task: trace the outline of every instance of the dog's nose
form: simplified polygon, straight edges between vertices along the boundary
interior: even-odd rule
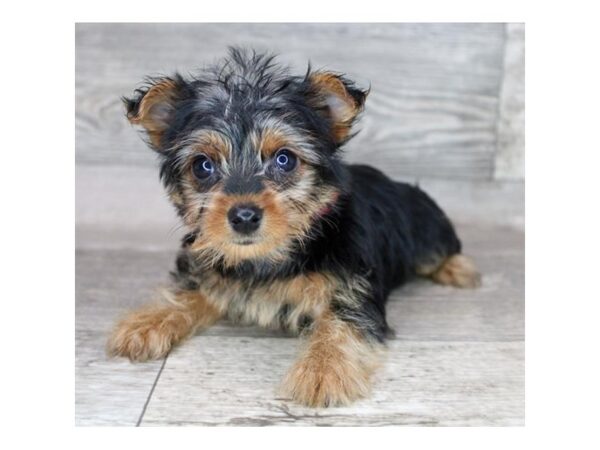
[[[262,209],[252,204],[244,204],[233,206],[228,213],[228,219],[233,229],[237,232],[243,234],[249,234],[255,231],[259,228],[263,213]]]

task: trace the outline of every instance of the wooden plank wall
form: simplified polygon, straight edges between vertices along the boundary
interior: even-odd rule
[[[372,90],[361,125],[362,131],[348,147],[348,158],[353,161],[369,161],[396,177],[488,180],[494,178],[499,124],[503,123],[502,131],[510,127],[511,117],[499,117],[500,112],[506,115],[519,113],[501,102],[502,87],[510,89],[510,83],[504,83],[505,53],[509,36],[518,46],[523,34],[518,31],[509,33],[505,24],[77,24],[76,29],[76,163],[86,165],[153,165],[154,159],[124,119],[119,96],[131,93],[145,75],[152,74],[169,74],[176,70],[186,73],[213,61],[225,54],[228,45],[239,45],[280,53],[282,61],[303,72],[309,59],[314,67],[325,67],[344,72],[364,86],[372,85]],[[519,167],[513,169],[520,176]]]
[[[495,177],[499,179],[512,179],[523,180],[525,173],[525,104],[524,100],[525,94],[525,29],[523,24],[508,24],[504,56],[504,74],[500,94],[498,118]]]

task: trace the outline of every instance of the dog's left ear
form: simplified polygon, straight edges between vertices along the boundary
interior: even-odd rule
[[[315,72],[308,75],[308,81],[310,86],[309,103],[313,107],[331,123],[331,132],[333,140],[339,145],[349,138],[351,128],[357,117],[364,108],[364,103],[369,92],[358,89],[353,82],[341,75],[329,72]]]
[[[152,147],[159,152],[164,150],[165,143],[163,138],[173,121],[177,104],[187,97],[187,83],[178,74],[173,77],[166,77],[148,80],[147,85],[143,88],[136,90],[134,95],[130,98],[123,98],[127,112],[127,118],[133,125],[141,125],[147,133]]]

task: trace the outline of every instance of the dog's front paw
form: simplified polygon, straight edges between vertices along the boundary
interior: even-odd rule
[[[184,312],[167,308],[155,307],[132,313],[117,324],[110,337],[107,344],[107,353],[111,356],[119,356],[126,357],[133,361],[143,361],[162,358],[168,353],[173,346],[191,331],[191,322]]]
[[[329,361],[305,359],[297,362],[287,375],[282,384],[282,394],[303,405],[313,407],[322,407],[348,405],[354,401],[367,396],[370,390],[370,379],[368,370],[344,361]]]

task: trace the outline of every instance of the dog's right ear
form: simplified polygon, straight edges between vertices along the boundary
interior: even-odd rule
[[[363,109],[366,98],[370,92],[356,88],[354,83],[341,74],[319,71],[311,73],[309,68],[307,79],[310,87],[308,95],[309,103],[325,118],[330,122],[332,139],[338,144],[344,143],[350,136],[351,127]]]
[[[136,90],[131,98],[123,98],[127,113],[128,120],[135,125],[141,125],[146,132],[153,148],[159,152],[164,149],[165,145],[163,137],[173,122],[177,103],[181,101],[190,95],[187,83],[181,76],[177,75],[172,78],[166,77],[154,79],[148,79],[145,87]]]

